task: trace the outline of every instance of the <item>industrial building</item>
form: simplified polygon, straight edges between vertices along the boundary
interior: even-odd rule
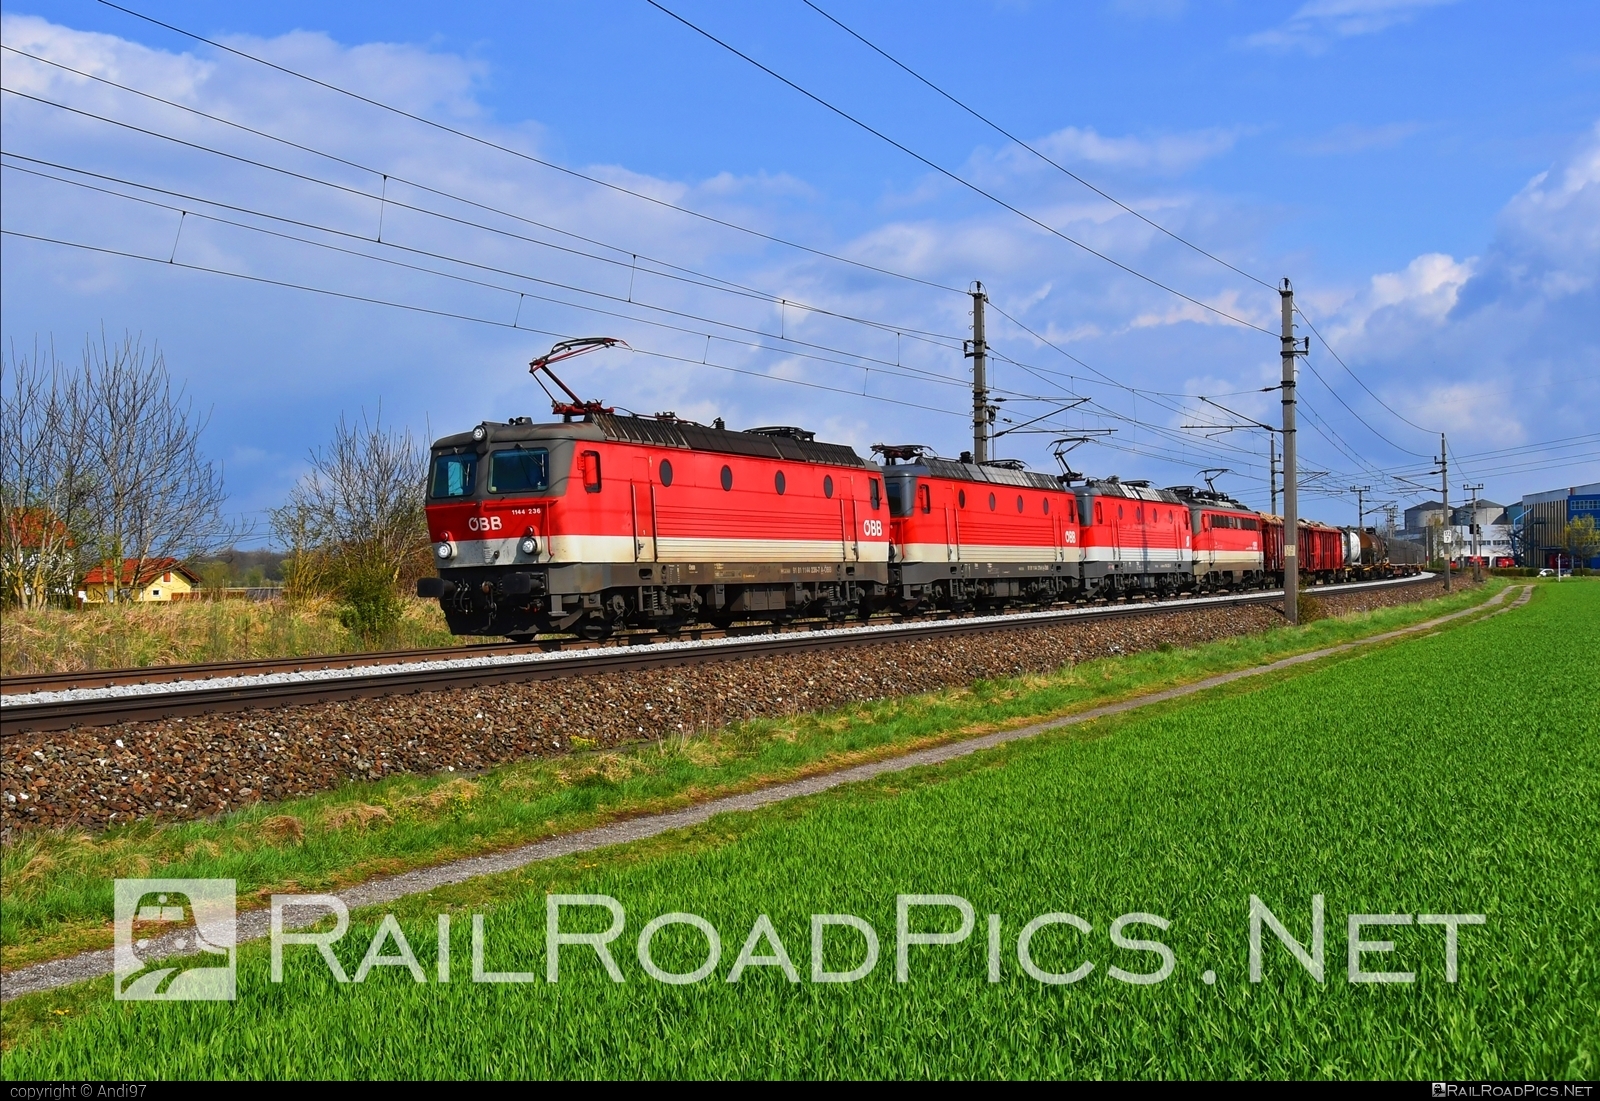
[[[1600,569],[1600,554],[1593,555],[1586,562],[1574,563],[1568,560],[1565,533],[1569,522],[1587,516],[1600,527],[1600,482],[1525,495],[1522,499],[1522,512],[1514,536],[1522,564],[1543,568],[1576,565]]]

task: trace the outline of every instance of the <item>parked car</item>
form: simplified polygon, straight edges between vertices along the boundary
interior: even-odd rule
[[[1538,577],[1550,577],[1555,576],[1556,571],[1548,568],[1538,570]]]

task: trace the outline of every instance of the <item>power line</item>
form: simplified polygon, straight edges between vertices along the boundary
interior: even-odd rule
[[[708,336],[703,332],[496,284],[269,229],[178,207],[5,163],[4,168],[166,210],[273,237],[517,296],[696,336]],[[963,388],[966,382],[929,370],[780,335],[633,299],[627,304],[665,314],[814,349],[852,357],[862,363],[851,363],[789,349],[788,354],[854,369],[924,379]],[[438,253],[385,242],[383,247],[550,286],[623,304],[625,300],[619,296]],[[365,242],[369,239],[348,232],[193,196],[179,195],[189,200]],[[178,194],[164,189],[59,165],[53,167],[168,195]],[[763,350],[781,351],[719,335],[715,338]],[[36,163],[47,163],[0,150],[0,154]]]
[[[1274,337],[1278,334],[1186,294],[1107,255],[1047,224],[956,173],[940,165],[784,76],[664,6],[657,0],[646,0],[650,5],[821,106],[899,150],[936,172],[1013,213],[1048,233],[1139,279],[1231,322]]]
[[[237,272],[176,260],[171,260],[72,241],[0,228],[3,235],[101,254],[227,277],[259,284],[323,295],[349,301],[398,309],[435,317],[524,332],[561,339],[569,339],[572,335],[445,310]],[[898,399],[862,393],[828,385],[783,377],[717,363],[705,358],[698,359],[635,347],[630,349],[633,353],[686,364],[699,365],[760,379],[829,392],[965,419],[965,414]]]
[[[1426,456],[1396,444],[1381,433],[1350,406],[1317,371],[1308,354],[1304,357],[1307,367],[1328,392],[1361,424],[1376,437],[1395,450],[1419,458],[1425,458]]]
[[[306,74],[147,15],[108,0],[97,0],[102,4],[135,18],[241,58],[456,137],[598,186],[729,229],[839,263],[951,293],[965,294],[965,290],[950,287],[921,277],[877,266],[773,235],[598,178],[561,165]]]
[[[1297,305],[1296,310],[1323,345],[1340,365],[1370,396],[1395,417],[1416,430],[1433,434],[1431,430],[1423,428],[1396,411],[1366,385],[1364,381],[1349,367],[1323,335],[1319,332],[1304,311]]]
[[[38,103],[267,170],[277,172],[391,206],[604,263],[637,270],[638,260],[695,276],[687,278],[664,271],[646,269],[646,273],[725,293],[738,294],[919,339],[956,344],[962,337],[845,314],[747,286],[579,234],[344,158],[334,154],[106,79],[0,43],[0,48],[219,124],[366,172],[385,180],[385,193],[380,196],[318,177],[310,176],[142,127],[11,88],[1,90]],[[618,253],[617,257],[603,256],[420,207],[386,196],[388,183],[396,183]]]
[[[1235,273],[1270,290],[1277,291],[1276,285],[1241,269],[1152,220],[1064,166],[905,64],[821,8],[811,0],[802,0],[807,6],[876,53],[965,112],[1032,154],[1042,161],[1161,233]]]

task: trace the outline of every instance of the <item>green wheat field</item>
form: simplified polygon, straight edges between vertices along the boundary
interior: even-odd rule
[[[361,983],[337,983],[313,947],[288,946],[283,982],[271,982],[265,942],[240,949],[238,999],[231,1003],[117,1003],[108,980],[9,1004],[2,1068],[7,1079],[510,1077],[1306,1077],[1439,1079],[1600,1078],[1600,583],[1540,584],[1528,607],[967,758],[712,823],[685,833],[438,891],[389,908],[415,954],[422,982],[405,966],[375,966]],[[720,957],[705,979],[677,986],[650,978],[636,950],[644,923],[675,911],[700,915],[721,934]],[[609,946],[622,981],[614,982],[592,947],[562,947],[559,982],[546,982],[547,894],[609,895],[627,912],[625,929]],[[956,895],[972,904],[976,927],[960,944],[909,946],[905,982],[896,980],[896,897],[908,894]],[[813,982],[812,914],[857,915],[881,942],[876,966],[855,982]],[[1326,920],[1322,982],[1265,931],[1260,982],[1249,977],[1251,896],[1309,945],[1314,895],[1322,897]],[[1366,927],[1361,939],[1395,945],[1357,958],[1363,970],[1414,973],[1413,982],[1350,982],[1350,915],[1413,915],[1412,924]],[[679,923],[662,928],[650,945],[655,967],[689,973],[707,959],[707,936]],[[1175,964],[1162,981],[1139,985],[1113,976],[1156,972],[1160,954],[1112,943],[1112,921],[1131,912],[1160,916],[1169,926],[1129,925],[1123,936],[1165,944]],[[729,983],[737,955],[763,914],[795,967],[754,964]],[[1090,930],[1048,923],[1031,940],[1031,964],[1043,975],[1094,966],[1079,981],[1055,985],[1028,975],[1017,956],[1023,925],[1055,912],[1077,915]],[[1446,981],[1444,928],[1414,923],[1423,914],[1484,914],[1484,924],[1460,927],[1457,982]],[[823,967],[839,973],[864,962],[864,936],[838,925],[827,929]],[[385,912],[357,912],[336,953],[353,977]],[[526,973],[531,982],[473,982],[473,914],[483,914],[485,971]],[[924,906],[910,912],[915,932],[957,932],[956,909]],[[562,929],[601,932],[612,917],[598,906],[564,909]],[[450,982],[436,982],[438,913],[452,914]],[[998,974],[990,975],[989,914],[999,915]]]

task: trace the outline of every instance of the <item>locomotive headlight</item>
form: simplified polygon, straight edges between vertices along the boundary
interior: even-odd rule
[[[456,550],[453,544],[447,541],[443,541],[435,545],[435,551],[437,556],[440,560],[445,561],[452,559],[456,554]]]
[[[485,439],[487,435],[487,427],[481,423],[472,430],[472,436],[475,441],[481,441]]]
[[[536,538],[532,536],[527,536],[521,540],[519,546],[522,553],[526,555],[532,556],[536,554],[538,550],[538,543]]]

